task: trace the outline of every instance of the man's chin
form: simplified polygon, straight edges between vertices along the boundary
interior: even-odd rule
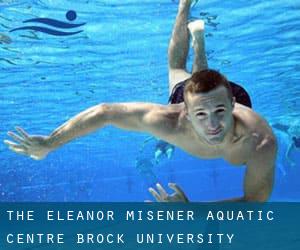
[[[215,145],[220,144],[223,142],[224,138],[225,137],[221,135],[217,136],[211,136],[209,135],[206,137],[206,141],[211,145]]]
[[[222,141],[220,140],[207,140],[208,144],[213,145],[217,145],[222,143]]]

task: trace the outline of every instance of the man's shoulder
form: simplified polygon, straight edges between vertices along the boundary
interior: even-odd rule
[[[178,124],[180,124],[180,120],[182,120],[182,116],[184,115],[184,105],[182,104],[173,104],[171,105],[161,105],[157,106],[151,110],[148,116],[148,118],[157,123],[165,126],[169,128],[173,128],[178,127]]]
[[[236,104],[233,113],[234,116],[245,129],[248,129],[249,132],[253,130],[258,130],[262,129],[263,130],[267,128],[269,129],[270,127],[266,120],[252,109],[240,104]]]
[[[274,140],[275,138],[271,127],[265,119],[260,115],[251,109],[242,105],[238,104],[235,109],[233,114],[236,119],[238,124],[238,128],[243,134],[248,136],[253,139],[254,144],[258,144],[262,141],[267,139],[270,140]]]
[[[144,122],[147,126],[146,131],[151,133],[156,136],[172,144],[176,145],[179,137],[183,134],[185,122],[186,118],[182,118],[184,115],[184,106],[179,104],[177,105],[156,105],[152,106],[151,110],[143,117]]]
[[[275,153],[277,148],[276,138],[271,128],[267,122],[263,117],[252,110],[242,105],[238,105],[235,109],[233,114],[235,118],[236,124],[236,133],[238,138],[243,142],[243,146],[239,147],[242,151],[244,156],[243,160],[245,163],[250,161],[258,155],[256,154],[267,154],[270,152]]]

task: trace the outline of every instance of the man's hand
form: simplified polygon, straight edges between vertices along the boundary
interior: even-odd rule
[[[158,191],[158,192],[154,189],[153,188],[149,188],[149,191],[153,196],[156,200],[158,202],[188,202],[188,199],[182,190],[177,184],[173,183],[169,183],[168,186],[176,192],[170,195],[169,195],[162,186],[158,183],[157,185],[156,183],[156,187]]]
[[[49,137],[43,136],[31,136],[25,132],[26,131],[19,127],[15,127],[18,133],[10,132],[12,131],[8,132],[8,134],[15,142],[8,140],[4,140],[4,142],[9,148],[11,150],[19,154],[27,155],[28,156],[36,160],[40,160],[44,158],[51,150],[47,144],[47,138]]]

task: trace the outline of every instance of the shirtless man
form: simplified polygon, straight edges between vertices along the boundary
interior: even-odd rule
[[[74,139],[92,132],[107,125],[113,125],[122,129],[149,133],[169,143],[181,148],[192,155],[202,158],[222,158],[234,165],[246,165],[246,171],[244,179],[244,195],[240,197],[234,197],[228,201],[266,201],[271,194],[273,183],[275,161],[277,148],[276,141],[271,129],[264,119],[257,114],[250,108],[251,104],[249,97],[243,88],[231,82],[227,81],[225,77],[216,71],[207,69],[207,65],[204,48],[204,21],[194,21],[187,26],[191,0],[180,0],[178,11],[168,51],[169,61],[170,105],[162,105],[151,103],[123,103],[101,104],[92,107],[78,114],[53,131],[49,136],[35,136],[29,135],[21,128],[17,127],[18,134],[7,132],[17,143],[5,140],[10,149],[17,153],[24,154],[35,159],[43,159],[47,154]],[[174,189],[175,193],[169,196],[159,184],[157,186],[158,192],[151,188],[150,191],[157,201],[187,201],[185,194],[176,184],[169,184],[170,188]],[[190,31],[195,55],[192,75],[186,71],[186,61],[189,45],[189,31]]]

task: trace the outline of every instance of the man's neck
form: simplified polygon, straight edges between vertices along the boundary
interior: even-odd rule
[[[226,134],[222,143],[223,147],[225,147],[229,146],[234,142],[236,135],[236,121],[234,117],[232,117],[231,125],[227,133]]]

